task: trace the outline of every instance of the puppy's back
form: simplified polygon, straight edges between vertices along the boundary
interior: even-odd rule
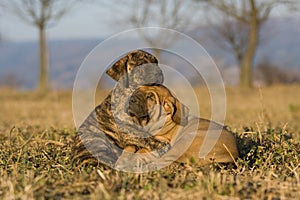
[[[220,162],[218,163],[227,162],[233,162],[233,158],[238,158],[238,151],[235,138],[232,132],[228,131],[225,127],[212,121],[205,119],[200,118],[198,124],[199,122],[197,133],[192,143],[182,156],[178,160],[179,162],[183,162],[187,163],[191,161],[191,159],[195,161],[199,166],[201,166],[215,162]],[[201,148],[207,148],[203,144],[204,139],[207,134],[215,134],[208,138],[212,138],[218,134],[220,134],[221,130],[221,134],[216,143],[213,147],[204,158],[200,158],[200,152]],[[195,119],[190,123],[196,123]]]

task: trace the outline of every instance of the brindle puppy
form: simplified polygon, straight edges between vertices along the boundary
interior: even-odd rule
[[[235,138],[231,132],[221,125],[209,120],[201,118],[191,117],[188,114],[188,108],[183,105],[178,99],[173,96],[169,89],[162,85],[151,85],[149,86],[142,86],[135,91],[131,97],[129,103],[128,114],[134,119],[135,123],[143,127],[147,131],[154,135],[157,140],[170,143],[172,147],[170,151],[165,154],[161,159],[155,160],[156,164],[164,163],[171,160],[188,163],[192,159],[200,166],[201,166],[215,162],[234,162],[234,158],[238,158],[238,151]],[[221,137],[216,137],[217,141],[213,147],[203,159],[199,155],[205,136],[212,133],[211,138],[215,137],[219,132]],[[135,149],[131,147],[124,148],[130,151],[136,151],[142,153],[151,153],[146,149]],[[191,134],[194,130],[195,134]]]
[[[114,90],[109,93],[109,94],[101,104],[95,108],[79,128],[77,136],[75,139],[73,149],[73,163],[76,164],[84,163],[95,164],[102,163],[114,167],[116,161],[121,154],[124,147],[129,146],[134,146],[137,148],[144,148],[150,150],[157,149],[161,149],[162,153],[168,150],[170,147],[167,143],[159,141],[154,137],[145,132],[141,132],[132,121],[131,117],[127,115],[124,111],[129,98],[134,90],[141,85],[155,83],[163,83],[163,75],[161,69],[159,68],[157,59],[153,55],[141,50],[137,50],[132,52],[131,52],[121,58],[108,69],[106,73],[112,78],[118,82]]]

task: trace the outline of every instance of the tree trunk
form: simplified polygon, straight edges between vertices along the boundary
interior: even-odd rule
[[[44,25],[40,25],[39,28],[39,50],[40,72],[39,83],[38,88],[40,92],[47,92],[48,88],[48,71],[49,63],[48,54],[48,50],[46,36],[45,29]]]
[[[251,13],[249,25],[249,29],[250,33],[249,32],[248,47],[244,57],[243,58],[241,67],[240,80],[240,85],[243,87],[248,87],[248,88],[252,86],[252,73],[253,61],[255,54],[257,46],[258,38],[259,24],[257,18],[257,9],[255,4],[255,0],[249,0],[250,2],[251,9]]]
[[[241,64],[240,79],[240,84],[242,87],[246,87],[248,88],[252,86],[252,64],[253,66],[252,58],[251,54],[247,52]]]

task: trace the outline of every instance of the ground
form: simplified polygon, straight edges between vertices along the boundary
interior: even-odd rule
[[[76,134],[72,114],[72,96],[71,91],[53,91],[46,95],[23,91],[24,92],[2,89],[0,93],[0,199],[163,199],[224,199],[300,199],[300,85],[292,85],[288,86],[275,86],[243,90],[239,88],[226,88],[227,106],[226,124],[236,135],[240,151],[240,157],[233,165],[212,165],[201,168],[191,165],[174,164],[158,171],[141,174],[133,174],[115,171],[104,166],[84,166],[78,167],[71,165],[71,153],[72,139]],[[199,87],[196,92],[200,101],[201,116],[210,118],[210,111],[209,96],[206,89]],[[100,90],[97,94],[96,102],[100,102],[108,92]]]

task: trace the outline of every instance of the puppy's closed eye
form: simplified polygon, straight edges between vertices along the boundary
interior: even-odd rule
[[[146,94],[147,105],[149,109],[154,106],[160,103],[159,100],[159,99],[155,93],[154,92],[150,92]]]
[[[155,102],[155,97],[154,93],[151,92],[146,95],[146,99],[149,101],[151,101]]]

